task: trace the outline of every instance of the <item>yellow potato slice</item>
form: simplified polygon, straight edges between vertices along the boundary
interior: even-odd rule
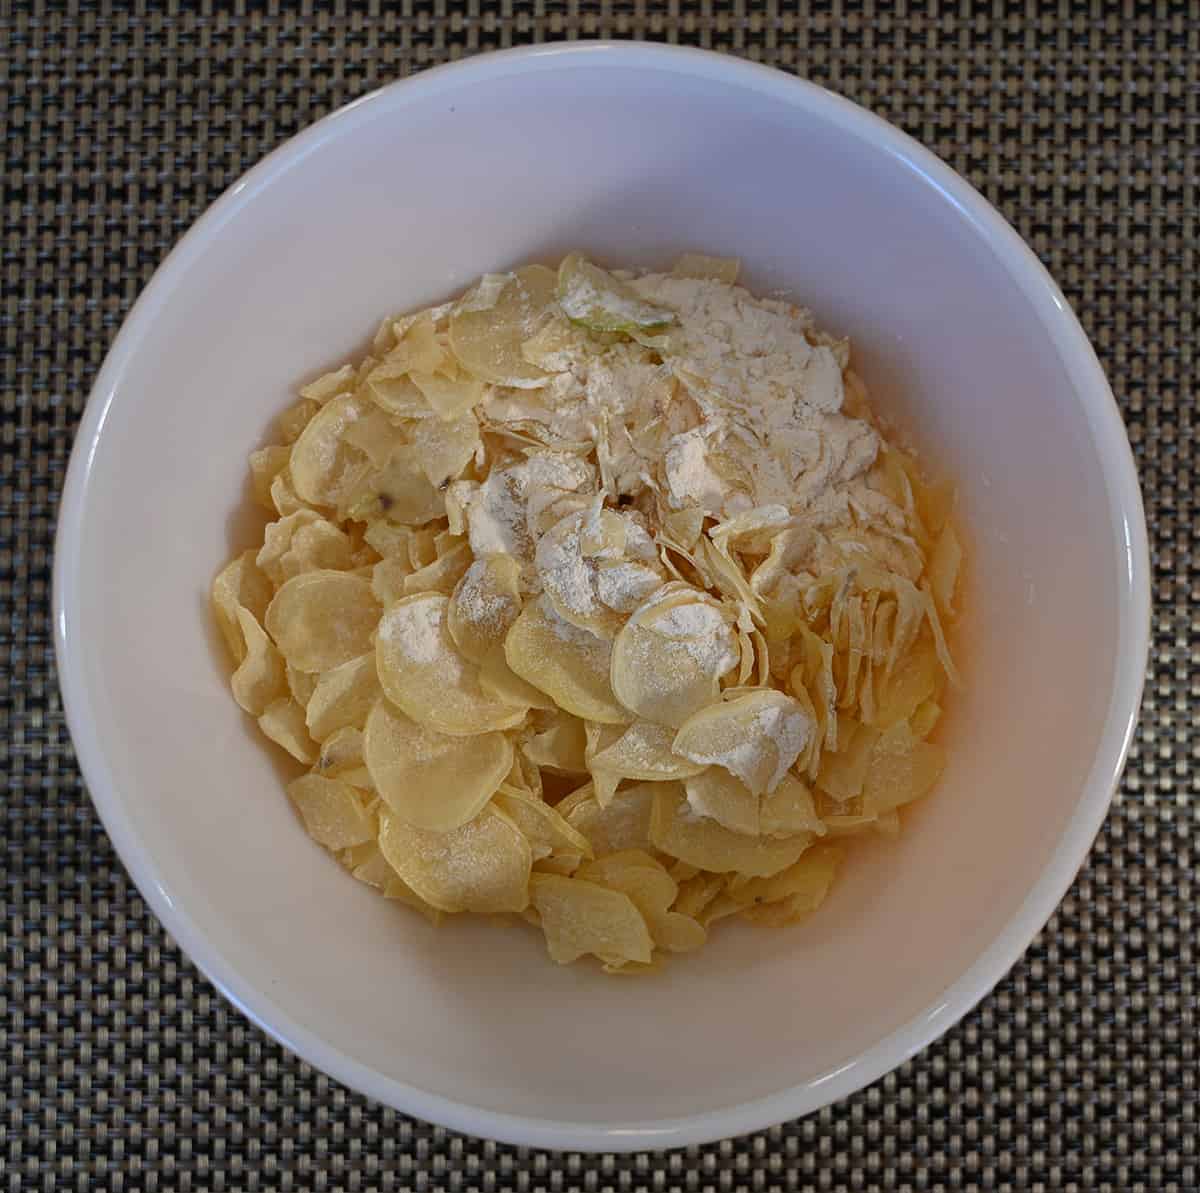
[[[689,807],[684,790],[679,784],[661,784],[655,793],[649,828],[650,842],[663,853],[714,873],[738,873],[753,876],[769,876],[795,863],[814,838],[808,833],[785,839],[746,836],[727,829],[715,821],[696,817]]]
[[[820,788],[836,800],[843,803],[861,794],[872,753],[879,738],[879,731],[843,717],[838,752],[828,751],[823,755],[816,781]]]
[[[362,727],[381,693],[376,671],[375,652],[369,651],[319,675],[306,707],[306,724],[314,739],[323,743],[332,733],[347,726]]]
[[[584,863],[576,873],[577,878],[621,891],[630,897],[645,919],[655,946],[671,952],[691,951],[705,944],[707,936],[705,929],[694,919],[671,909],[678,892],[677,884],[659,861],[641,849],[612,854]]]
[[[435,413],[422,390],[407,376],[390,376],[384,375],[391,370],[377,370],[368,376],[366,391],[374,405],[391,417],[405,419],[418,420],[436,417]]]
[[[610,679],[614,693],[621,704],[639,717],[678,729],[691,715],[719,698],[721,677],[737,664],[740,654],[732,617],[715,598],[677,584],[668,584],[636,610],[614,639]]]
[[[388,699],[411,718],[432,729],[454,736],[465,736],[514,727],[523,720],[527,709],[488,696],[480,686],[479,668],[461,655],[448,631],[446,621],[449,597],[434,593],[408,597],[390,606],[380,619],[376,639],[376,663],[381,686]]]
[[[340,394],[347,392],[353,385],[356,374],[353,364],[345,364],[336,369],[326,372],[300,389],[301,398],[319,404],[323,404]]]
[[[382,359],[378,367],[371,370],[370,376],[399,377],[416,372],[435,373],[447,363],[447,352],[440,339],[436,321],[426,310],[415,316],[398,336],[396,344]]]
[[[593,754],[588,763],[598,802],[603,806],[610,801],[620,781],[625,778],[660,782],[683,779],[701,772],[704,766],[678,754],[672,750],[673,730],[650,722],[639,721],[630,726],[615,740]]]
[[[259,717],[258,723],[263,734],[280,746],[298,760],[306,765],[312,765],[317,759],[318,750],[308,733],[304,719],[304,710],[291,696],[282,696],[270,703]]]
[[[459,541],[426,566],[410,573],[401,581],[401,587],[405,595],[414,595],[427,592],[435,592],[450,596],[472,562],[471,550],[466,542]]]
[[[753,879],[738,888],[731,897],[743,906],[743,918],[765,926],[782,926],[802,920],[819,908],[826,898],[835,878],[840,860],[840,851],[834,846],[820,845],[812,848],[791,867],[770,877]]]
[[[646,301],[632,288],[574,252],[563,259],[559,269],[557,283],[558,305],[571,322],[596,332],[658,332],[678,320],[673,311]]]
[[[685,253],[678,258],[671,271],[674,276],[680,277],[715,280],[730,285],[735,285],[740,269],[740,261],[736,258],[724,258],[695,253]]]
[[[593,785],[589,783],[562,801],[557,809],[570,824],[587,838],[596,856],[629,849],[648,850],[651,846],[649,827],[654,798],[658,783],[643,783],[619,789],[603,807],[596,798]]]
[[[456,416],[422,421],[415,424],[412,431],[412,443],[426,477],[431,485],[437,488],[458,477],[480,447],[479,425],[474,414],[469,410]]]
[[[447,614],[448,629],[459,651],[470,661],[479,663],[498,643],[502,643],[521,611],[520,566],[510,555],[499,554],[476,560],[471,563],[458,582],[453,592]]]
[[[374,841],[376,826],[374,817],[367,812],[361,799],[353,788],[335,779],[310,773],[288,784],[287,792],[302,818],[309,835],[320,844],[334,851]]]
[[[907,723],[901,722],[881,735],[876,743],[864,778],[862,808],[864,815],[880,817],[926,794],[935,785],[944,767],[944,751],[938,746],[916,739]]]
[[[247,652],[238,611],[243,606],[261,623],[273,596],[271,583],[255,563],[256,552],[248,549],[230,562],[214,579],[211,594],[211,603],[214,615],[234,664],[240,664]]]
[[[722,768],[713,766],[685,780],[688,805],[697,816],[706,817],[734,832],[756,837],[760,832],[760,798],[749,790],[744,783]]]
[[[618,703],[611,689],[610,678],[612,643],[562,619],[544,596],[526,604],[504,640],[505,657],[511,670],[527,682],[545,693],[561,708],[587,720],[611,724],[627,723],[632,717]]]
[[[569,964],[587,953],[604,960],[612,958],[647,963],[652,959],[653,942],[644,918],[628,895],[591,882],[549,874],[534,874],[530,881],[531,900],[538,911],[551,958],[560,964]]]
[[[698,872],[692,876],[679,882],[677,897],[673,905],[673,910],[692,919],[699,920],[705,911],[724,890],[726,879],[726,875]]]
[[[520,348],[536,329],[547,308],[554,299],[555,274],[544,266],[532,265],[496,281],[489,277],[460,304],[450,320],[449,335],[451,348],[462,367],[481,381],[516,388],[538,388],[546,383],[548,375],[525,359]]]
[[[231,687],[237,703],[253,716],[260,716],[269,704],[287,693],[288,689],[283,659],[266,633],[250,611],[243,606],[238,606],[237,613],[247,652],[231,678]]]
[[[930,735],[940,720],[943,711],[937,701],[931,699],[924,702],[914,711],[909,723],[915,738],[924,739]]]
[[[293,667],[285,665],[285,672],[288,689],[295,700],[305,708],[315,689],[318,677],[314,674],[302,672]]]
[[[283,445],[290,446],[297,440],[304,429],[320,409],[322,405],[314,399],[302,397],[286,409],[275,420],[275,428]]]
[[[796,699],[772,688],[738,694],[700,710],[685,722],[674,739],[673,748],[676,753],[699,764],[721,766],[740,779],[757,795],[774,790],[807,744],[814,730],[812,722]]]
[[[264,532],[264,543],[256,559],[258,566],[277,586],[306,571],[321,570],[349,570],[353,565],[353,551],[349,537],[339,528],[312,510],[305,508],[296,511],[268,525]]]
[[[478,666],[480,688],[489,698],[511,706],[543,710],[554,710],[557,706],[549,696],[516,674],[508,664],[503,643],[498,643],[491,649]]]
[[[531,794],[503,785],[494,797],[496,806],[512,820],[528,839],[536,861],[555,854],[578,858],[591,858],[592,849],[586,837],[566,821],[557,810]]]
[[[512,821],[493,807],[487,807],[477,817],[448,832],[435,832],[413,826],[388,809],[380,809],[379,845],[384,857],[411,891],[432,907],[445,912],[471,911],[484,913],[521,912],[529,904],[531,861],[529,842]]]
[[[380,605],[384,608],[410,594],[406,589],[405,580],[414,573],[405,551],[403,556],[395,555],[382,559],[373,566],[371,576],[372,591]],[[374,522],[373,527],[380,525]]]
[[[427,830],[443,832],[454,829],[477,816],[508,774],[513,762],[513,746],[502,733],[488,732],[467,739],[444,735],[414,721],[384,701],[378,701],[367,719],[363,742],[364,759],[376,790],[391,809],[407,823]]]
[[[807,786],[793,775],[788,774],[773,793],[761,797],[760,810],[760,832],[765,836],[785,837],[805,833],[824,835],[825,827],[816,810],[812,793]]]
[[[363,734],[360,728],[347,725],[331,733],[321,741],[319,754],[314,770],[327,778],[337,777],[353,786],[374,789],[369,774],[365,770],[363,758]]]
[[[371,650],[371,637],[380,616],[380,608],[367,579],[343,572],[316,570],[303,573],[289,580],[279,589],[266,612],[265,625],[286,660],[299,670],[309,672],[327,671]]]
[[[291,485],[300,499],[313,505],[338,506],[369,464],[362,452],[344,443],[344,436],[349,426],[366,413],[366,405],[354,395],[345,394],[329,401],[309,422],[292,448],[289,467]]]
[[[929,640],[920,640],[898,664],[884,685],[878,701],[874,723],[878,728],[886,730],[899,722],[908,720],[919,706],[935,695],[938,689],[938,673],[939,665],[935,648]]]
[[[290,450],[288,446],[273,445],[252,452],[249,458],[252,486],[255,498],[260,506],[270,512],[274,512],[275,508],[271,495],[271,487],[277,475],[287,468],[290,458]]]
[[[588,770],[585,756],[586,736],[583,723],[569,714],[561,713],[552,724],[523,743],[521,751],[532,764],[560,774],[584,774]]]
[[[406,441],[406,426],[375,406],[367,406],[361,416],[347,427],[342,437],[343,443],[363,453],[375,468],[385,468],[393,451]]]
[[[468,417],[474,425],[475,420],[471,412],[485,397],[486,389],[480,378],[464,375],[447,376],[429,373],[413,372],[410,379],[440,419],[449,422],[459,422]]]
[[[443,516],[445,511],[445,497],[443,492],[430,482],[425,472],[420,451],[413,445],[403,444],[392,451],[387,467],[380,469],[368,469],[358,474],[340,491],[338,507],[340,515],[356,521],[368,522],[385,517],[395,522],[413,525],[421,525]]]

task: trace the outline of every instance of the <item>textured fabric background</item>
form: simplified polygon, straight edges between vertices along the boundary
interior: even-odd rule
[[[1200,24],[1195,4],[817,2],[808,7],[734,0],[653,4],[638,0],[406,0],[395,4],[39,5],[0,0],[0,126],[3,130],[0,434],[0,765],[4,786],[3,950],[0,954],[0,1170],[6,1190],[342,1189],[567,1190],[906,1189],[1185,1190],[1200,1187],[1197,1032],[1200,644],[1195,367]],[[48,613],[53,520],[72,435],[95,371],[132,300],[169,247],[224,187],[285,137],[362,92],[445,59],[530,41],[580,36],[640,37],[700,44],[778,65],[844,93],[922,139],[981,189],[1032,244],[1075,304],[1121,399],[1147,496],[1157,609],[1144,713],[1124,784],[1089,863],[1055,918],[1001,987],[945,1039],[863,1093],[817,1115],[746,1139],[665,1155],[588,1159],[503,1148],[413,1122],[349,1093],[284,1052],[227,1006],[174,947],[135,893],[96,819],[77,772],[57,696]]]

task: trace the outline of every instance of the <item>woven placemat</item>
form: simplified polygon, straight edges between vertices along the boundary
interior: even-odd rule
[[[0,763],[4,784],[4,944],[0,973],[0,1170],[7,1190],[544,1189],[962,1189],[1185,1190],[1200,1187],[1197,1021],[1200,664],[1200,544],[1197,539],[1195,370],[1200,42],[1194,4],[870,3],[644,2],[640,0],[426,0],[330,6],[250,2],[192,6],[26,5],[0,0],[0,127],[3,131],[3,372],[0,388]],[[266,151],[322,114],[376,85],[446,59],[523,42],[580,36],[665,38],[725,50],[796,71],[849,96],[922,139],[981,189],[1032,244],[1075,304],[1119,395],[1142,475],[1152,540],[1157,611],[1144,713],[1123,786],[1086,868],[1050,925],[998,990],[947,1037],[861,1094],[807,1119],[736,1141],[664,1155],[579,1158],[505,1148],[415,1122],[348,1092],[282,1050],[232,1010],[179,952],[144,906],[110,847],[80,781],[57,695],[48,611],[53,522],[72,435],[93,377],[125,313],[163,254],[218,193]]]

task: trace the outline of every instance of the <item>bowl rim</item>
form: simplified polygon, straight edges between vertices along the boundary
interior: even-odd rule
[[[1116,789],[1137,722],[1149,645],[1150,585],[1147,532],[1134,460],[1120,412],[1092,346],[1062,293],[1031,249],[979,193],[933,153],[880,117],[809,81],[767,66],[707,50],[636,42],[555,42],[487,53],[391,82],[327,115],[276,148],[225,191],[196,221],[159,266],[120,327],[91,390],[73,447],[62,493],[54,551],[52,611],[55,653],[65,715],[86,786],[109,837],[147,904],[194,964],[244,1015],[289,1050],[351,1088],[386,1105],[452,1129],[513,1144],[565,1150],[638,1151],[697,1144],[755,1131],[814,1111],[862,1089],[923,1049],[970,1011],[1012,967],[1050,918],[1084,862]],[[163,303],[213,236],[271,183],[306,156],[383,109],[400,111],[414,101],[517,75],[576,67],[639,69],[734,85],[815,114],[921,176],[960,212],[1011,276],[1051,337],[1091,426],[1125,563],[1119,584],[1117,661],[1109,707],[1091,771],[1051,859],[1011,920],[937,1001],[851,1061],[814,1079],[749,1102],[678,1118],[607,1125],[505,1114],[456,1100],[395,1080],[345,1055],[280,1007],[267,992],[237,970],[198,920],[171,900],[159,869],[142,845],[134,819],[123,806],[92,715],[75,632],[80,621],[79,544],[92,468],[100,437],[127,368]]]

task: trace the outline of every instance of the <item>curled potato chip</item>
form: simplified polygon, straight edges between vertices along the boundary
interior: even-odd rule
[[[468,410],[456,416],[418,422],[412,430],[412,444],[427,479],[434,488],[441,488],[447,481],[457,478],[474,456],[480,445],[479,425],[474,415]]]
[[[449,329],[450,345],[460,364],[473,376],[485,382],[516,388],[540,387],[548,381],[548,375],[525,359],[521,350],[523,342],[530,337],[554,297],[555,274],[544,266],[532,265],[501,278],[498,283],[487,279],[463,302],[451,317]]]
[[[899,662],[886,682],[877,703],[875,723],[880,729],[888,729],[899,722],[908,720],[922,703],[935,695],[938,689],[938,660],[933,644],[927,640],[922,640]]]
[[[447,832],[434,832],[410,824],[388,809],[380,810],[379,846],[386,859],[406,885],[427,904],[444,912],[472,911],[485,913],[520,912],[528,905],[532,859],[527,839],[507,816],[492,807],[486,807],[475,818]]]
[[[540,859],[556,854],[582,859],[592,857],[592,849],[586,837],[566,821],[557,810],[534,795],[503,785],[495,796],[495,805],[512,820],[528,839],[536,859]]]
[[[588,839],[597,857],[620,850],[650,848],[649,824],[657,783],[642,783],[619,789],[612,795],[607,804],[602,806],[596,798],[593,784],[589,783],[563,800],[558,806],[558,810],[570,824]]]
[[[375,818],[367,812],[360,798],[353,788],[335,779],[309,774],[295,780],[287,786],[288,794],[300,814],[311,837],[320,844],[331,850],[338,850],[375,841]]]
[[[567,964],[586,954],[592,954],[603,960],[616,959],[649,963],[654,945],[644,918],[627,894],[597,884],[551,874],[534,874],[530,881],[531,900],[538,911],[551,958],[560,964]]]
[[[316,686],[317,678],[315,674],[303,672],[291,666],[285,665],[285,672],[288,689],[295,700],[301,705],[306,707]]]
[[[942,709],[936,700],[931,699],[923,702],[913,713],[909,722],[914,738],[925,739],[930,735],[940,720],[942,713]]]
[[[586,739],[583,723],[569,714],[560,713],[551,725],[524,742],[521,748],[526,758],[535,765],[561,774],[584,774],[588,769],[585,755]]]
[[[620,703],[638,716],[677,729],[695,712],[718,699],[721,679],[739,660],[738,644],[731,618],[714,598],[676,583],[666,585],[631,616],[614,640],[611,669],[611,686]]]
[[[698,816],[710,818],[731,831],[756,837],[760,831],[760,800],[745,784],[721,767],[709,767],[700,773],[685,780],[685,789],[689,807]]]
[[[756,794],[775,790],[814,732],[812,723],[794,698],[772,688],[739,694],[702,709],[687,720],[675,736],[673,748],[676,753],[699,764],[721,766],[740,779]]]
[[[400,583],[405,596],[434,591],[449,596],[471,564],[471,554],[469,546],[464,542],[459,541],[450,546],[431,563],[422,568],[408,573]]]
[[[626,893],[643,915],[655,946],[673,952],[691,951],[702,946],[707,938],[706,930],[693,918],[672,909],[678,890],[677,884],[660,862],[645,851],[631,850],[605,856],[583,864],[574,876]]]
[[[245,655],[230,679],[234,696],[240,706],[253,715],[260,716],[267,706],[287,692],[287,682],[282,658],[266,633],[250,611],[243,606],[238,606],[237,613],[245,645]]]
[[[261,623],[272,598],[271,583],[256,565],[256,551],[247,550],[230,562],[214,579],[211,594],[211,603],[214,616],[235,665],[240,664],[247,652],[238,610],[244,607]]]
[[[353,786],[374,788],[369,776],[365,771],[363,759],[363,734],[360,728],[348,725],[334,731],[320,741],[320,753],[313,769],[322,775],[331,778],[338,777]],[[365,775],[365,784],[357,780]]]
[[[660,331],[678,320],[674,312],[642,299],[635,290],[604,270],[594,265],[576,252],[565,257],[559,268],[557,283],[558,305],[570,321],[596,332]]]
[[[353,551],[349,537],[340,529],[314,511],[305,508],[296,511],[268,525],[264,532],[264,543],[258,554],[256,561],[261,570],[277,585],[281,585],[293,577],[307,571],[320,570],[346,570],[353,566]]]
[[[385,608],[395,601],[412,594],[407,591],[404,581],[414,573],[406,553],[402,556],[392,556],[382,559],[372,567],[371,586],[373,594],[381,606]]]
[[[417,420],[435,417],[435,413],[421,389],[407,376],[385,376],[382,371],[376,371],[368,377],[366,391],[376,407],[394,418]]]
[[[713,820],[696,816],[690,808],[683,788],[678,784],[659,784],[654,798],[648,834],[654,846],[662,852],[705,870],[718,873],[735,872],[757,877],[771,875],[793,864],[815,839],[809,833],[783,839],[749,836],[732,831]]]
[[[343,443],[363,453],[375,468],[385,468],[393,451],[406,441],[406,433],[404,425],[391,417],[381,409],[368,405],[360,417],[348,426],[342,436]]]
[[[880,817],[928,793],[937,781],[944,766],[944,754],[940,747],[915,738],[907,722],[901,722],[881,734],[875,743],[864,779],[862,793],[862,808],[864,815]]]
[[[771,876],[751,879],[732,893],[732,898],[743,907],[743,918],[768,926],[780,926],[806,918],[823,903],[831,888],[841,857],[836,846],[818,845],[809,850],[792,866]]]
[[[265,626],[289,664],[305,672],[327,671],[371,650],[371,637],[379,618],[380,609],[367,580],[344,572],[317,570],[303,573],[289,580],[279,589],[266,612]]]
[[[588,763],[595,787],[596,798],[601,805],[608,804],[621,779],[649,780],[658,782],[681,779],[700,773],[705,766],[681,756],[672,749],[673,730],[650,722],[640,721],[631,725],[612,742],[593,754]]]
[[[447,376],[419,372],[411,373],[411,380],[440,419],[449,422],[461,422],[467,418],[475,425],[476,442],[478,437],[478,429],[471,411],[484,399],[485,387],[479,378],[466,375]]]
[[[509,665],[501,643],[493,647],[479,664],[479,682],[481,690],[492,699],[508,705],[541,710],[553,710],[556,706],[550,697],[515,673]]]
[[[442,832],[456,828],[477,816],[498,788],[513,764],[513,747],[506,737],[500,732],[482,733],[468,740],[445,735],[417,723],[383,701],[378,701],[367,718],[363,744],[364,759],[376,790],[392,810],[407,823],[425,829]]]
[[[280,697],[268,704],[259,717],[258,723],[262,733],[305,765],[311,765],[316,761],[318,750],[308,733],[304,719],[304,710],[290,695]]]
[[[326,372],[300,389],[301,398],[318,404],[323,404],[340,394],[347,392],[354,384],[356,373],[353,365],[345,364],[334,370]]]
[[[425,472],[420,451],[412,444],[402,444],[391,452],[387,466],[381,470],[369,469],[356,473],[339,492],[338,509],[344,516],[357,521],[368,522],[385,517],[395,522],[420,525],[443,516],[445,511],[445,497],[441,490],[430,482]]]
[[[610,685],[611,643],[562,619],[545,597],[527,603],[505,638],[504,649],[507,662],[514,673],[549,696],[560,707],[587,720],[618,725],[632,719],[615,699]]]
[[[431,593],[408,597],[391,605],[379,621],[375,647],[377,670],[384,694],[408,716],[434,730],[454,736],[466,736],[513,727],[523,721],[527,706],[516,706],[487,695],[481,687],[479,669],[458,651],[445,623],[450,599],[441,594]]]
[[[828,751],[823,755],[816,782],[821,789],[841,803],[860,796],[874,747],[880,736],[877,730],[845,718],[843,723],[837,752]]]
[[[310,421],[321,408],[321,404],[314,399],[301,397],[275,419],[275,426],[282,444],[288,446],[293,445]]]
[[[475,560],[461,576],[453,592],[447,612],[447,627],[458,649],[468,660],[479,663],[498,643],[502,643],[521,611],[522,601],[519,582],[520,570],[518,562],[509,555],[499,554]]]
[[[308,423],[292,448],[289,465],[290,481],[296,493],[302,500],[316,505],[337,506],[369,464],[363,454],[344,442],[346,430],[366,412],[365,404],[352,394],[344,394],[329,401]]]
[[[290,449],[286,446],[275,445],[266,447],[251,453],[249,458],[252,486],[256,500],[259,505],[270,512],[274,512],[275,508],[271,495],[271,488],[276,476],[287,467],[290,457]]]
[[[782,837],[808,833],[820,836],[825,832],[824,825],[816,810],[812,794],[808,787],[793,775],[787,774],[772,794],[761,796],[759,825],[762,835]]]
[[[314,739],[322,742],[333,733],[347,726],[363,726],[369,713],[381,694],[376,671],[375,652],[369,651],[319,675],[306,707],[306,724]]]

